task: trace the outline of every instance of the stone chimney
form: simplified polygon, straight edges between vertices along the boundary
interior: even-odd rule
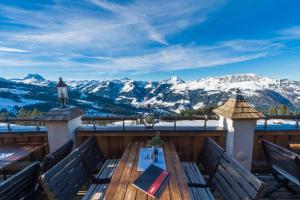
[[[43,120],[45,123],[47,129],[48,135],[48,140],[50,151],[50,152],[54,152],[56,150],[68,141],[71,140],[75,141],[75,134],[76,128],[82,125],[81,117],[83,113],[79,108],[68,106],[70,107],[62,108],[57,108],[51,109],[47,114],[46,112],[43,116]]]
[[[257,121],[259,119],[263,117],[263,113],[259,112],[244,99],[239,90],[238,90],[236,94],[228,100],[221,106],[213,110],[220,118],[219,121],[219,125],[228,131],[226,138],[226,151],[229,153],[245,167],[249,170],[251,170],[252,161],[253,145],[254,137]]]

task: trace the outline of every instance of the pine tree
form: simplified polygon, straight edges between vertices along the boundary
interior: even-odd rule
[[[21,108],[18,112],[18,113],[17,117],[20,118],[25,118],[30,117],[30,112],[27,110],[23,108]]]
[[[274,106],[273,106],[269,108],[268,114],[271,115],[277,115],[278,113],[278,109]]]
[[[285,105],[280,105],[279,109],[279,113],[282,115],[284,115],[288,114],[289,110],[288,112],[288,107]]]
[[[9,113],[7,112],[1,112],[0,114],[0,118],[4,119],[9,117]]]
[[[43,114],[36,108],[35,107],[31,113],[30,112],[30,117],[33,118],[39,117]]]

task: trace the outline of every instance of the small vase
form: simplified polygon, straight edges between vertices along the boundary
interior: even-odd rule
[[[152,152],[152,159],[154,162],[154,163],[158,162],[158,148],[156,146],[152,146],[153,151]]]

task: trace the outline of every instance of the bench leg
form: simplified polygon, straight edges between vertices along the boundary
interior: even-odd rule
[[[297,191],[292,188],[287,184],[289,184],[289,180],[287,179],[281,179],[277,176],[278,175],[274,173],[272,174],[275,179],[278,183],[279,184],[272,188],[271,188],[264,193],[263,196],[263,197],[267,197],[270,196],[270,195],[278,190],[283,187],[287,190],[293,194],[297,194]]]
[[[296,194],[299,193],[288,185],[289,181],[288,179],[283,179],[283,180],[279,178],[277,174],[274,172],[273,171],[273,176],[279,183],[283,182],[282,188],[283,187],[287,190],[293,194]]]

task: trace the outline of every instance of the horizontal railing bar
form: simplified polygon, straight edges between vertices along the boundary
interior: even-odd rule
[[[276,119],[290,119],[295,120],[300,119],[300,115],[265,115],[267,116],[260,118],[263,119],[269,119],[267,120]]]
[[[84,121],[112,121],[133,120],[137,120],[141,118],[140,116],[99,116],[91,117],[87,116],[83,116],[80,118]],[[160,120],[167,121],[172,121],[177,120],[175,121],[186,120],[217,120],[220,118],[219,117],[215,115],[210,115],[212,116],[163,116],[159,117]],[[0,122],[6,122],[4,123],[11,122],[44,122],[46,121],[41,118],[0,118]],[[266,120],[277,119],[281,119],[300,120],[300,115],[267,115],[259,119]]]
[[[181,116],[162,116],[158,119],[165,121],[169,121],[178,120],[176,121],[183,120],[217,120],[218,118],[218,116]],[[135,117],[127,116],[121,117],[117,116],[99,117],[91,117],[83,116],[81,119],[84,121],[91,121],[95,120],[97,121],[114,120],[136,120],[142,118],[139,116],[133,116]]]
[[[4,123],[9,122],[43,122],[43,120],[36,118],[0,118],[0,122],[6,122]]]

